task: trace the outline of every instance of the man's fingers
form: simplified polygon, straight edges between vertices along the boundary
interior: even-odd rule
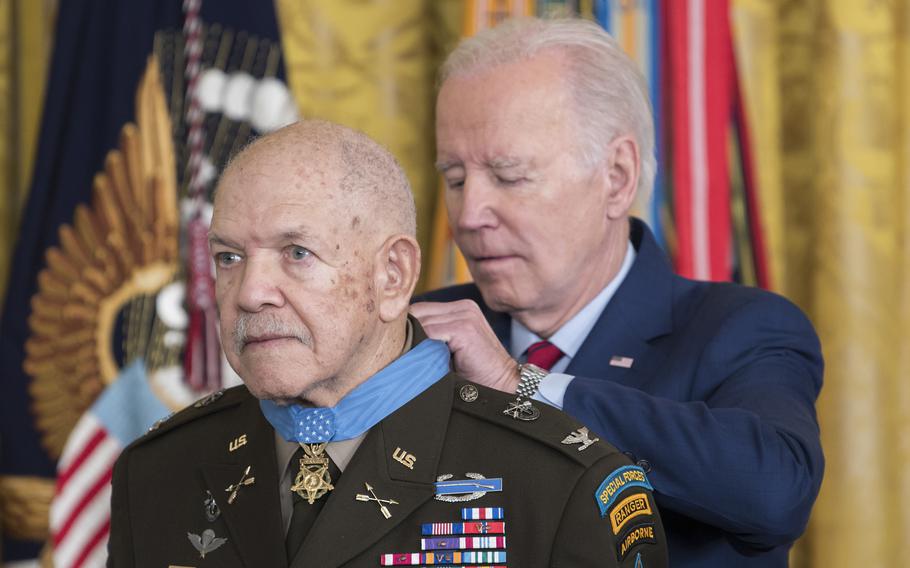
[[[420,322],[428,337],[447,342],[449,349],[453,353],[456,371],[466,379],[508,392],[514,392],[517,381],[516,363],[501,344],[476,303],[468,299],[455,302],[445,303],[424,302],[411,305],[411,312]]]
[[[421,325],[429,338],[448,342],[450,350],[457,351],[469,343],[471,338],[480,335],[473,327],[469,321],[460,318],[438,317],[421,320]]]
[[[420,314],[414,314],[429,337],[448,342],[451,350],[456,351],[463,347],[480,341],[489,342],[498,346],[498,340],[479,310],[473,302],[469,302],[460,306],[452,306],[448,304],[441,304],[448,309],[440,309],[436,306],[429,310],[419,310]]]
[[[475,312],[482,316],[479,306],[473,300],[459,300],[452,302],[418,302],[410,306],[410,313],[419,320],[428,316],[441,315],[455,313],[468,313]]]

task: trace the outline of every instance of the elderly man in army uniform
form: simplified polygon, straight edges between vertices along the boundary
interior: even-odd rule
[[[179,413],[127,449],[114,467],[110,566],[318,567],[411,565],[558,566],[665,566],[666,554],[663,530],[646,475],[614,447],[558,410],[467,382],[449,372],[450,357],[446,344],[427,339],[419,324],[406,315],[420,267],[413,198],[405,175],[390,153],[362,134],[327,122],[309,121],[287,127],[250,145],[227,166],[218,188],[210,236],[223,341],[228,360],[246,384],[206,398]]]

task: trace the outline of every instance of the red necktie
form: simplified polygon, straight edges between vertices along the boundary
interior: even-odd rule
[[[531,345],[526,351],[528,363],[533,364],[545,370],[549,371],[553,366],[563,355],[559,348],[547,341],[540,341]]]

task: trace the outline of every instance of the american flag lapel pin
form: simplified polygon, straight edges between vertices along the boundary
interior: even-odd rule
[[[610,366],[625,368],[627,369],[632,367],[634,360],[633,358],[623,356],[615,355],[611,357],[610,362],[609,361]]]

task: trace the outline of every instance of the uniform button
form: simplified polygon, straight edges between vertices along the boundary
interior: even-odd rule
[[[650,473],[652,469],[651,465],[649,461],[645,459],[641,459],[636,462],[637,465],[642,468],[645,472],[646,473]]]

